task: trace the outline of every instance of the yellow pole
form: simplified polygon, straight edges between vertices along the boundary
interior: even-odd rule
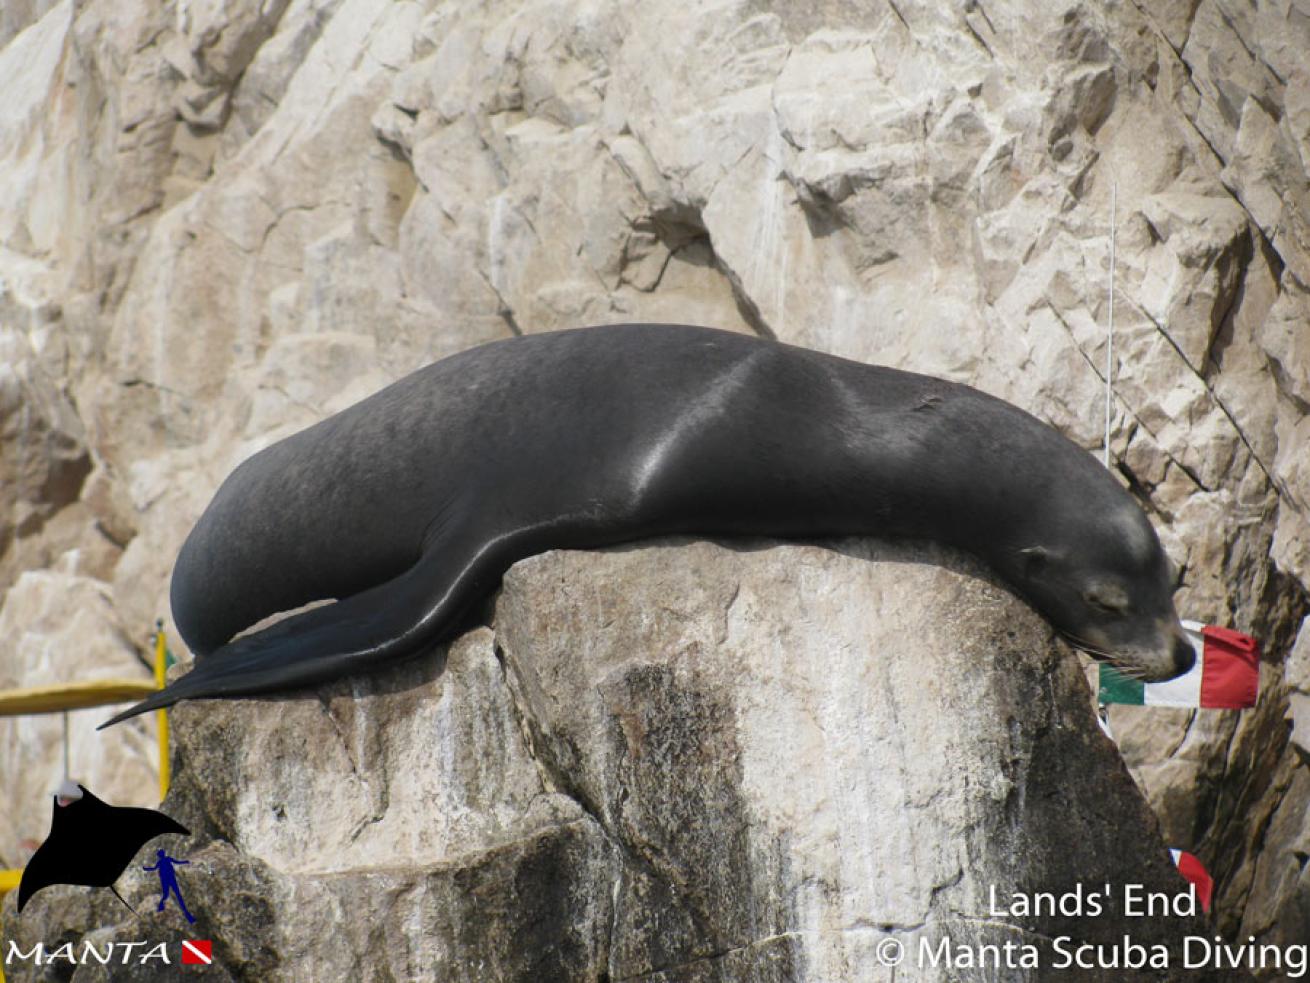
[[[161,802],[166,796],[170,785],[169,727],[167,712],[164,708],[157,711],[157,727],[159,754],[159,777]],[[157,621],[154,668],[156,685],[161,689],[165,687],[166,661],[167,648],[162,619]]]

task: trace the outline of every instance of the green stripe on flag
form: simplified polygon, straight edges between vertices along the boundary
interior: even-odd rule
[[[1127,677],[1110,665],[1102,664],[1099,667],[1099,678],[1098,701],[1103,704],[1115,703],[1141,705],[1145,702],[1143,682]]]

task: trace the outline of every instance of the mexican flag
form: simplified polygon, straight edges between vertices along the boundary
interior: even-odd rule
[[[1240,709],[1254,706],[1258,695],[1259,675],[1259,644],[1253,637],[1230,629],[1185,620],[1182,625],[1197,654],[1193,669],[1180,677],[1160,683],[1145,683],[1129,678],[1105,663],[1099,666],[1099,702],[1156,706]]]
[[[1192,854],[1178,849],[1170,849],[1171,856],[1180,873],[1192,886],[1204,912],[1210,912],[1213,889],[1213,880],[1199,859]]]

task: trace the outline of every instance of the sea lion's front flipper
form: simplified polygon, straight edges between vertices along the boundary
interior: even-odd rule
[[[420,560],[400,577],[345,599],[290,616],[262,630],[229,643],[199,660],[191,671],[148,698],[100,725],[98,730],[147,711],[167,707],[185,699],[242,697],[317,684],[415,654],[444,636],[472,601],[488,591],[505,566],[486,549],[454,549],[447,543],[426,552]]]

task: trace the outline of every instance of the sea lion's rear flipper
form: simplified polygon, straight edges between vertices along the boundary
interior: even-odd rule
[[[442,549],[430,549],[415,565],[399,577],[345,599],[291,616],[262,630],[224,645],[198,662],[191,671],[148,698],[100,725],[101,729],[147,711],[167,707],[185,699],[242,697],[312,685],[418,654],[444,636],[471,602],[489,590],[504,567],[486,550],[455,550],[447,543]]]

